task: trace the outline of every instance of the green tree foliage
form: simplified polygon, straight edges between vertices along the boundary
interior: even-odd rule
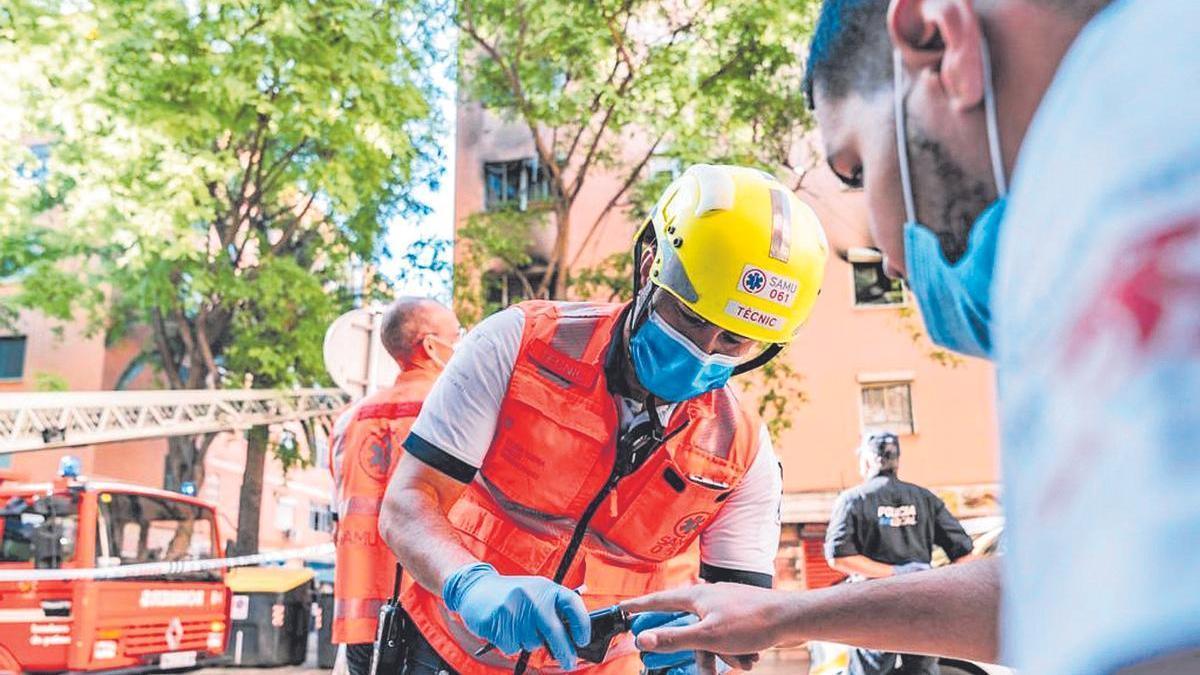
[[[509,0],[462,0],[456,18],[461,31],[460,77],[465,93],[493,113],[528,127],[538,161],[550,174],[550,197],[525,212],[510,210],[473,214],[459,233],[455,274],[456,306],[465,320],[476,320],[497,308],[486,301],[496,277],[472,278],[490,265],[515,276],[529,263],[528,233],[551,218],[556,242],[544,276],[524,297],[587,297],[610,300],[627,300],[631,292],[632,259],[625,247],[594,265],[580,267],[580,257],[613,211],[641,219],[672,178],[672,171],[652,171],[653,166],[682,167],[695,162],[734,163],[763,167],[799,186],[804,170],[794,164],[802,134],[811,126],[801,92],[801,53],[815,16],[816,2],[788,0],[713,2],[694,0],[671,2],[628,0],[513,2]],[[774,436],[790,426],[788,407],[803,401],[796,373],[780,359],[747,380],[763,394],[759,408]],[[579,195],[601,172],[618,179],[597,218],[576,224],[570,214]]]
[[[274,387],[313,383],[322,378],[321,337],[328,323],[350,304],[349,268],[379,259],[386,222],[422,210],[412,191],[433,176],[436,119],[427,74],[438,55],[431,41],[444,10],[436,0],[316,1],[255,0],[244,2],[15,0],[0,11],[0,61],[5,62],[0,110],[10,122],[0,138],[0,274],[19,274],[20,291],[5,302],[65,320],[87,315],[94,330],[119,333],[133,326],[148,326],[147,354],[166,385],[175,388],[238,386]],[[164,479],[168,487],[203,479],[203,453],[209,438],[173,440]]]
[[[599,0],[583,3],[566,0],[461,0],[456,19],[460,32],[460,80],[468,97],[529,129],[539,163],[548,172],[551,190],[546,207],[555,227],[553,252],[533,295],[540,297],[564,297],[579,256],[611,212],[646,200],[651,160],[734,162],[779,171],[789,170],[795,143],[809,122],[800,90],[801,50],[811,27],[817,3],[811,0],[738,0],[716,3],[705,0]],[[616,176],[618,186],[593,222],[573,223],[572,206],[599,170]],[[581,239],[571,234],[576,225],[586,228]],[[568,250],[571,242],[582,242],[575,251]]]

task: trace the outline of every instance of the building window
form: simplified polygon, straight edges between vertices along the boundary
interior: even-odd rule
[[[25,336],[6,336],[0,338],[0,380],[21,380],[23,376],[27,340]]]
[[[497,308],[504,308],[516,303],[535,298],[537,288],[543,283],[547,266],[543,263],[536,262],[517,270],[491,271],[483,273],[484,298],[487,304]],[[550,286],[554,285],[551,279]]]
[[[296,502],[294,498],[288,497],[280,497],[276,502],[274,517],[274,521],[275,529],[282,533],[283,537],[290,540],[295,534],[295,508]]]
[[[881,260],[880,262],[852,262],[854,286],[854,300],[855,306],[887,306],[902,305],[905,301],[903,284],[901,280],[888,278],[884,273]]]
[[[326,504],[310,504],[309,511],[309,528],[314,531],[328,533],[332,533],[334,520],[333,511],[330,505]]]
[[[863,385],[861,389],[861,403],[863,432],[867,434],[886,431],[900,435],[907,435],[915,432],[912,410],[911,393],[911,383],[907,382],[886,383]]]
[[[523,211],[527,209],[530,203],[549,199],[551,195],[551,184],[549,172],[542,166],[537,157],[509,161],[484,163],[485,201],[485,209],[489,211],[505,208],[515,208]]]

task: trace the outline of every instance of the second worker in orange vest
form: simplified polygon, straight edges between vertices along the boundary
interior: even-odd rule
[[[669,563],[699,539],[702,578],[770,587],[779,535],[780,471],[769,437],[754,412],[727,383],[730,376],[761,366],[791,340],[809,313],[823,275],[827,247],[815,215],[776,179],[758,170],[698,164],[669,186],[635,240],[634,302],[623,305],[528,301],[490,317],[470,333],[425,402],[385,499],[379,530],[405,567],[404,610],[410,619],[406,674],[557,672],[579,667],[590,673],[638,673],[640,663],[630,635],[615,640],[603,665],[577,663],[576,649],[591,638],[587,612],[668,585]],[[688,670],[693,655],[647,655],[646,666]],[[676,617],[641,616],[634,621],[657,625]],[[497,649],[476,657],[485,642]]]
[[[391,594],[396,560],[378,534],[380,508],[387,482],[400,457],[401,447],[431,387],[449,358],[460,332],[459,322],[451,311],[435,301],[419,298],[403,298],[393,303],[384,314],[380,332],[384,348],[402,369],[394,384],[363,398],[339,417],[333,434],[331,467],[334,475],[337,512],[335,587],[335,604],[332,631],[333,643],[347,645],[347,664],[352,675],[365,675],[369,670],[380,607]]]

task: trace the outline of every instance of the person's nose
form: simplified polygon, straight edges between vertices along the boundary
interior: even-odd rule
[[[714,326],[712,327],[695,330],[689,337],[697,347],[709,354],[717,354],[720,346],[719,340],[722,330]]]

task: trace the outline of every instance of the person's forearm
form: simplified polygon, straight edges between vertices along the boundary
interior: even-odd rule
[[[881,563],[861,555],[853,555],[830,559],[829,563],[832,568],[847,575],[858,575],[871,579],[893,576],[894,572],[892,565]]]
[[[998,619],[1000,588],[1000,560],[987,559],[965,564],[859,584],[846,584],[821,590],[782,595],[778,606],[780,635],[782,644],[795,644],[811,640],[831,641],[879,650],[937,655],[996,662],[998,652]]]
[[[450,524],[435,494],[416,488],[396,489],[388,488],[380,518],[380,533],[407,573],[426,589],[440,596],[447,577],[465,565],[476,562],[476,558],[462,546],[456,532]]]

